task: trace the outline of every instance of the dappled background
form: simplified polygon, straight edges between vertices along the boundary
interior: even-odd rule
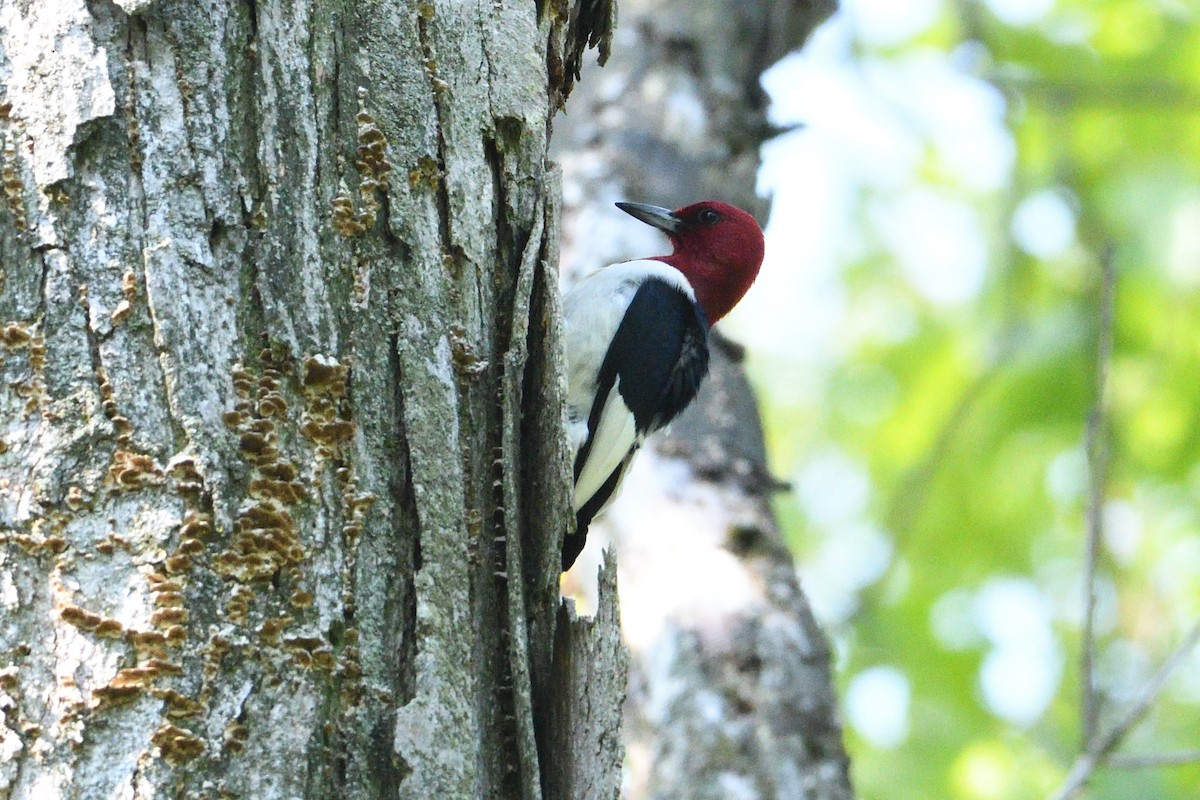
[[[774,470],[792,484],[775,505],[815,611],[831,635],[857,789],[866,798],[1040,799],[1059,792],[1081,750],[1085,724],[1102,738],[1149,692],[1154,673],[1191,633],[1200,613],[1200,9],[1193,0],[845,1],[807,46],[765,74],[773,124],[790,129],[764,146],[759,190],[773,196],[766,265],[754,289],[724,327],[749,350],[748,365],[761,397]],[[1200,653],[1191,648],[1178,664],[1091,784],[1093,798],[1196,798],[1200,781]],[[1095,724],[1085,722],[1083,659],[1087,586],[1093,585]],[[1088,581],[1088,536],[1097,544],[1094,580]]]

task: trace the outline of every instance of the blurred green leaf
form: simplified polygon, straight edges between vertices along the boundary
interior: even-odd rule
[[[881,211],[912,187],[897,178],[854,186],[853,241],[837,266],[849,303],[826,361],[752,360],[752,374],[762,389],[774,470],[791,478],[818,453],[840,452],[863,466],[871,487],[864,522],[882,530],[892,546],[890,566],[877,583],[855,592],[844,617],[827,620],[839,645],[842,682],[881,663],[901,670],[911,685],[908,738],[889,750],[849,727],[856,783],[863,798],[997,800],[1049,797],[1065,776],[1081,746],[1079,656],[1087,473],[1083,455],[1085,425],[1095,402],[1101,262],[1111,250],[1118,275],[1113,351],[1105,399],[1111,525],[1100,559],[1101,609],[1098,648],[1112,674],[1101,718],[1105,725],[1139,687],[1135,652],[1152,671],[1200,612],[1200,106],[1200,7],[1189,0],[1061,0],[1031,25],[1011,26],[987,10],[993,4],[961,0],[944,5],[941,20],[913,41],[877,50],[858,42],[856,53],[884,65],[931,52],[992,83],[1005,96],[1016,157],[1011,183],[993,190],[967,189],[931,155],[937,142],[923,141],[927,157],[913,165],[910,180],[975,208],[987,236],[988,270],[983,292],[963,305],[939,304],[914,289],[878,226]],[[994,646],[976,604],[989,580],[1011,577],[1030,582],[1046,603],[1058,678],[1053,697],[1041,716],[1028,725],[1010,722],[984,699],[980,670]],[[1128,752],[1170,752],[1200,748],[1200,657],[1197,653],[1126,743]],[[1067,197],[1077,237],[1062,253],[1042,262],[1017,250],[1010,235],[1012,214],[1024,198],[1046,188]],[[1133,770],[1101,769],[1089,791],[1096,800],[1196,798],[1200,765]],[[805,575],[836,531],[817,525],[795,493],[776,499],[780,520]],[[837,587],[838,575],[810,575],[805,585]]]

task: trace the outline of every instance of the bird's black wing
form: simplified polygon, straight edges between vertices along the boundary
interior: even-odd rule
[[[609,395],[615,384],[626,407],[633,414],[637,431],[644,436],[665,426],[693,400],[708,369],[709,361],[707,321],[700,306],[675,286],[657,277],[643,282],[631,301],[614,336],[598,374],[596,395],[588,419],[588,437],[577,455],[575,471],[577,477],[585,461]]]
[[[664,427],[693,400],[709,367],[708,326],[700,306],[676,287],[660,279],[649,279],[642,284],[629,306],[601,368],[601,381],[605,380],[606,368],[619,376],[619,391],[627,406],[634,415],[638,433],[645,435]]]
[[[709,361],[707,320],[700,306],[677,287],[662,279],[649,278],[639,287],[625,313],[603,361],[597,380],[597,389],[588,420],[588,438],[580,448],[574,466],[574,475],[578,478],[589,455],[602,413],[615,385],[625,406],[633,416],[639,443],[647,435],[665,426],[693,400],[708,369]],[[623,460],[596,493],[577,511],[577,530],[570,562],[583,546],[584,535],[591,520],[607,503],[614,493],[629,462],[628,457]],[[568,565],[568,554],[564,551],[564,570]]]

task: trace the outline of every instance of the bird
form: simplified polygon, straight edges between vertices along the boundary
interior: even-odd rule
[[[764,253],[764,234],[753,216],[738,207],[709,199],[673,210],[640,203],[617,202],[617,208],[666,234],[673,247],[670,254],[612,264],[581,280],[563,299],[568,393],[568,437],[574,452],[573,508],[576,530],[565,535],[561,563],[565,573],[584,547],[589,524],[614,498],[633,458],[647,437],[668,425],[695,397],[709,367],[708,331],[743,298],[759,273]]]

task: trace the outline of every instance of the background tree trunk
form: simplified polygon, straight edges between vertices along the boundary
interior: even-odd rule
[[[718,339],[713,370],[696,403],[636,461],[619,500],[598,524],[569,584],[586,589],[580,575],[595,570],[604,542],[616,540],[622,619],[632,655],[625,731],[629,798],[852,798],[830,670],[828,644],[815,624],[767,502],[774,483],[767,470],[755,400],[739,365],[738,347]],[[759,145],[770,134],[758,75],[806,38],[833,9],[833,0],[706,0],[625,0],[610,63],[601,74],[586,74],[564,117],[556,122],[556,152],[564,167],[564,263],[582,269],[657,252],[659,236],[612,208],[612,201],[624,199],[676,207],[707,198],[726,200],[765,217],[766,204],[754,194]]]
[[[609,21],[605,6],[569,20],[565,0],[536,3],[100,0],[0,1],[0,133],[5,201],[0,214],[0,798],[613,797],[620,778],[619,698],[625,675],[611,590],[598,625],[559,618],[556,548],[568,507],[555,265],[559,186],[545,159],[550,115],[569,86],[583,43]]]
[[[568,11],[564,3],[172,2],[165,0],[0,0],[0,163],[6,199],[0,214],[0,798],[187,797],[614,797],[620,778],[619,697],[625,686],[623,649],[616,637],[614,571],[604,573],[598,618],[579,622],[558,600],[556,540],[565,526],[568,486],[562,427],[556,277],[559,184],[545,161],[549,115],[570,88],[585,41],[602,42],[612,9],[600,2]],[[830,731],[824,646],[810,638],[817,716]],[[796,609],[788,571],[782,580],[784,633]],[[801,784],[836,785],[840,772],[802,774]],[[687,58],[709,60],[707,43]]]

